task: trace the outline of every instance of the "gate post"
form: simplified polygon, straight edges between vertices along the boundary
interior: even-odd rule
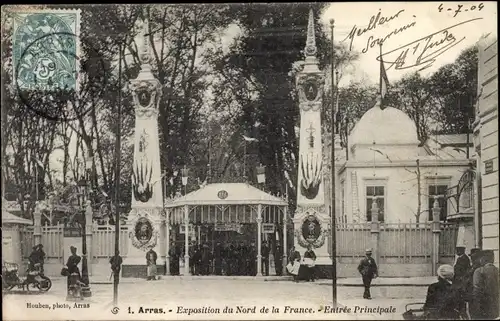
[[[440,224],[440,213],[441,209],[439,205],[438,198],[439,197],[435,196],[432,211],[433,218],[432,225],[432,275],[435,276],[437,272],[437,268],[439,263],[439,253],[440,235],[441,231]]]
[[[87,201],[84,216],[85,214],[85,223],[84,232],[86,235],[86,254],[81,255],[86,255],[87,259],[87,267],[88,275],[91,276],[92,274],[92,270],[94,254],[95,249],[93,249],[93,234],[94,229],[93,216],[93,209],[90,201]]]
[[[379,215],[379,211],[377,202],[377,198],[375,195],[372,199],[371,214],[371,240],[373,256],[379,267],[380,267],[380,260],[379,243],[380,225],[378,215]]]
[[[287,211],[288,207],[286,206],[285,205],[283,212],[283,219],[282,224],[283,222],[283,227],[282,252],[283,250],[282,257],[282,275],[286,277],[287,273],[286,267],[288,263],[288,259],[287,238],[287,233],[288,215]]]

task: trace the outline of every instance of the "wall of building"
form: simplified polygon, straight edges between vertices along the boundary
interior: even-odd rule
[[[386,223],[392,223],[416,221],[416,216],[418,201],[417,165],[413,160],[397,163],[379,162],[375,164],[348,162],[346,168],[342,171],[340,181],[342,182],[339,187],[344,186],[344,192],[340,191],[338,195],[344,195],[344,214],[347,218],[348,222],[352,222],[358,215],[354,212],[357,206],[359,209],[359,218],[363,221],[366,217],[366,185],[374,183],[378,185],[380,181],[385,187],[385,213],[384,218]],[[440,184],[445,181],[449,187],[456,185],[464,170],[468,168],[467,160],[453,161],[440,161],[437,166],[435,161],[427,161],[421,160],[420,165],[421,211],[428,209],[428,198],[427,193],[429,184]],[[420,217],[421,222],[428,220],[428,213],[424,212]],[[354,178],[353,171],[357,181],[353,182]],[[353,204],[358,199],[358,205]],[[357,194],[355,190],[357,186]]]
[[[494,250],[495,256],[495,262],[498,267],[499,263],[499,195],[498,172],[498,56],[497,58],[498,47],[496,38],[487,39],[480,40],[479,47],[478,90],[480,94],[477,106],[478,120],[475,127],[479,129],[476,133],[476,150],[479,154],[478,161],[478,167],[481,177],[481,194],[482,194],[480,218],[482,234],[482,248]]]

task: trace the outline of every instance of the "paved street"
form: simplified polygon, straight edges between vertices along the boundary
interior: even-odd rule
[[[205,319],[209,318],[226,319],[336,319],[400,319],[406,303],[422,301],[425,296],[426,287],[374,287],[372,292],[374,299],[370,301],[358,298],[362,295],[363,287],[338,287],[339,303],[351,310],[332,313],[330,308],[332,293],[330,286],[316,283],[296,283],[283,281],[245,280],[184,279],[180,277],[153,281],[140,280],[136,283],[124,282],[120,284],[118,309],[115,309],[116,314],[112,313],[113,286],[109,284],[92,284],[93,297],[81,302],[81,308],[65,300],[65,280],[57,279],[49,293],[38,295],[5,295],[3,299],[4,307],[4,318],[9,319],[103,319]],[[38,304],[47,304],[46,308],[34,307]],[[268,307],[269,311],[260,311],[264,307]],[[215,309],[219,309],[217,315],[213,314]],[[234,310],[229,312],[226,307]],[[273,306],[279,310],[273,311]],[[151,309],[147,314],[145,309]]]

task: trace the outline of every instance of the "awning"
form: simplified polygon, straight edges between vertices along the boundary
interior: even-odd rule
[[[259,205],[277,205],[286,206],[288,205],[286,201],[278,197],[269,194],[251,185],[244,183],[215,183],[213,184],[209,184],[199,189],[177,199],[166,205],[166,208],[176,207],[186,205]]]
[[[259,204],[262,210],[261,215],[263,223],[278,223],[283,221],[288,204],[285,200],[267,193],[253,186],[243,183],[218,183],[216,184],[210,184],[196,191],[174,200],[166,205],[166,209],[169,214],[169,221],[173,224],[182,224],[185,220],[185,207],[187,206],[189,215],[188,219],[190,223],[198,224],[211,223],[215,224],[220,223],[255,223],[257,219]]]
[[[32,221],[27,219],[22,218],[13,214],[7,211],[2,209],[2,224],[9,224],[28,225],[32,225]]]

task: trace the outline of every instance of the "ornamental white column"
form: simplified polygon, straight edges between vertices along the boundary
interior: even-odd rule
[[[164,249],[161,244],[162,240],[163,206],[163,199],[160,152],[158,117],[159,113],[159,105],[162,93],[162,85],[155,77],[152,71],[149,37],[150,32],[148,18],[144,19],[140,36],[143,40],[139,55],[141,65],[138,76],[130,82],[130,86],[135,114],[134,151],[134,156],[132,164],[132,192],[131,211],[128,216],[129,236],[130,240],[128,252],[124,262],[123,273],[137,270],[137,266],[144,266],[146,252],[152,249],[156,252],[159,258],[163,255]],[[147,269],[143,268],[141,273],[145,274]]]
[[[299,151],[297,183],[297,209],[293,219],[294,225],[295,246],[299,252],[303,253],[308,246],[313,246],[317,259],[316,264],[331,266],[331,260],[328,250],[328,246],[325,242],[330,222],[330,216],[325,205],[323,166],[322,121],[321,116],[323,104],[322,100],[325,80],[324,72],[319,69],[319,62],[316,56],[317,52],[315,37],[315,27],[313,10],[311,8],[309,15],[306,45],[304,49],[305,59],[299,62],[296,71],[296,88],[298,92],[300,116]]]

